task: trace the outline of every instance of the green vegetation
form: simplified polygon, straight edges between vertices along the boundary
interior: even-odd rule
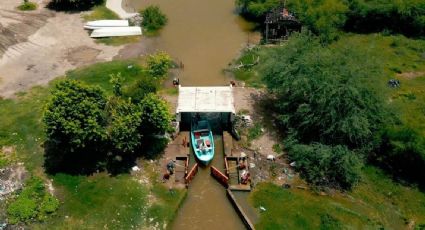
[[[286,7],[298,17],[305,26],[319,36],[323,42],[331,42],[337,38],[342,30],[358,32],[377,32],[386,31],[398,33],[402,33],[408,36],[421,36],[425,35],[425,20],[424,16],[425,8],[425,4],[420,0],[390,0],[388,1],[374,0],[367,1],[363,0],[353,0],[349,1],[339,0],[296,0],[292,1],[288,1]],[[236,2],[244,15],[255,18],[259,21],[263,21],[266,13],[271,10],[281,5],[281,1],[271,0],[237,0]]]
[[[335,146],[331,146],[320,144],[312,144],[308,145],[296,144],[287,146],[289,158],[297,163],[295,167],[296,168],[301,171],[301,175],[310,183],[317,186],[339,187],[345,189],[350,189],[359,182],[360,176],[361,162],[359,156],[345,147],[340,145]]]
[[[47,140],[46,144],[45,165],[49,172],[91,173],[95,170],[102,170],[106,163],[109,169],[115,172],[116,167],[122,168],[116,164],[120,162],[123,156],[132,159],[142,152],[149,153],[150,158],[162,151],[165,145],[153,142],[152,136],[157,134],[161,135],[170,130],[171,117],[166,101],[152,93],[136,94],[141,96],[134,104],[132,98],[123,96],[123,90],[124,76],[128,74],[128,69],[123,76],[121,73],[111,74],[109,83],[112,87],[113,96],[106,98],[105,93],[100,87],[89,86],[74,80],[65,80],[58,83],[53,91],[45,112],[43,120],[45,124]],[[147,71],[150,75],[149,81],[154,82],[147,85],[158,85],[158,78],[163,77],[168,70],[160,58],[160,62],[149,65],[148,66],[158,71]],[[148,143],[158,152],[151,154],[143,143]],[[105,152],[112,152],[114,156],[120,156],[109,160]],[[135,67],[139,75],[143,76],[147,72]],[[91,67],[95,72],[99,71],[103,73],[108,72]],[[132,88],[142,85],[137,81],[135,85],[130,87]],[[148,81],[147,77],[141,77],[142,82]],[[161,53],[162,56],[168,57],[165,53]],[[162,68],[160,74],[158,65]],[[145,91],[146,85],[141,90]]]
[[[175,213],[178,206],[186,194],[185,190],[176,190],[168,195],[166,188],[149,189],[149,185],[140,184],[131,176],[125,174],[111,177],[105,173],[96,173],[91,176],[77,176],[62,174],[50,175],[56,195],[60,201],[59,209],[52,215],[46,214],[57,208],[57,202],[53,197],[37,195],[26,196],[25,194],[33,194],[32,183],[28,182],[24,189],[16,199],[12,199],[10,204],[6,206],[0,201],[0,207],[4,206],[10,217],[16,216],[15,221],[21,223],[26,221],[27,217],[33,218],[28,224],[31,229],[44,229],[54,226],[60,229],[88,229],[102,226],[131,228],[131,225],[142,228],[151,225],[146,220],[147,216],[159,216],[157,221],[164,221],[168,223],[172,217],[169,213]],[[48,87],[36,87],[25,93],[21,93],[14,99],[0,100],[0,119],[3,123],[0,127],[0,147],[14,146],[16,150],[16,161],[23,161],[26,167],[32,175],[41,175],[43,170],[45,138],[42,116],[45,109],[45,105],[51,98],[50,91],[57,83],[64,84],[62,79],[53,81]],[[101,63],[68,72],[66,78],[80,81],[76,84],[86,88],[100,87],[106,97],[113,97],[114,84],[109,81],[110,75],[120,73],[123,79],[122,88],[124,92],[145,75],[146,71],[135,61],[114,61],[105,63]],[[158,145],[153,144],[156,150],[144,148],[144,152],[159,152],[167,143],[161,140]],[[159,203],[146,204],[148,191]],[[125,169],[134,165],[134,161],[126,162]],[[10,164],[8,155],[5,159],[4,164]],[[43,184],[43,194],[47,194]],[[28,187],[30,192],[24,192]],[[34,223],[37,219],[42,222]],[[69,162],[72,167],[77,166]],[[151,182],[157,178],[150,178]],[[155,186],[162,187],[161,183]],[[118,210],[116,213],[110,210]],[[114,173],[119,172],[116,168]]]
[[[263,134],[262,127],[260,123],[255,123],[253,126],[248,128],[247,133],[247,138],[248,142],[250,142],[258,138]]]
[[[140,11],[140,15],[141,15],[143,19],[142,24],[143,29],[149,34],[153,34],[157,31],[159,30],[167,24],[168,20],[168,19],[165,14],[163,14],[158,6],[149,6],[144,9]]]
[[[168,72],[168,71],[172,65],[172,60],[170,56],[167,53],[163,52],[158,52],[156,53],[148,56],[147,61],[147,66],[149,74],[154,77],[164,77]]]
[[[37,8],[37,4],[33,2],[27,1],[29,0],[24,0],[24,2],[19,6],[18,7],[19,10],[25,11],[29,11],[36,10]]]
[[[108,19],[110,20],[119,19],[119,16],[114,12],[109,9],[104,5],[101,5],[93,7],[91,12],[87,14],[83,15],[84,20],[87,21],[100,20],[104,20]]]
[[[259,184],[251,195],[251,199],[255,207],[259,208],[261,206],[267,210],[260,214],[260,220],[257,224],[257,229],[377,229],[381,228],[402,229],[407,228],[408,225],[419,229],[425,222],[425,209],[423,203],[425,199],[425,195],[416,188],[406,187],[395,183],[382,172],[372,167],[368,167],[363,170],[362,177],[362,182],[347,194],[341,194],[337,193],[330,196],[322,196],[309,191],[294,189],[284,189],[273,184],[269,183]]]
[[[46,219],[49,215],[53,213],[57,210],[59,205],[59,201],[49,193],[45,189],[43,182],[40,178],[34,177],[28,180],[25,185],[24,189],[19,193],[17,198],[10,203],[7,208],[9,223],[14,224],[21,222],[29,222],[33,220],[42,220]]]

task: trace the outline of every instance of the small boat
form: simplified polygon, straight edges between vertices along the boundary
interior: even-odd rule
[[[213,159],[214,155],[214,144],[213,135],[209,124],[207,120],[200,120],[192,122],[191,133],[191,141],[194,152],[197,159],[205,165],[208,165],[211,160]]]
[[[95,21],[91,21],[87,22],[84,26],[85,29],[95,29],[109,27],[128,27],[129,25],[129,24],[128,20],[97,20]]]
[[[90,37],[95,38],[106,37],[123,36],[127,36],[142,35],[142,31],[140,27],[138,26],[133,26],[131,27],[108,27],[96,29],[91,33]]]

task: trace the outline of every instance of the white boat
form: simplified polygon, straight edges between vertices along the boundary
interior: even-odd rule
[[[94,29],[90,36],[90,37],[95,38],[107,37],[122,36],[127,36],[142,35],[142,32],[141,27],[137,26],[133,26],[131,27],[109,27]]]
[[[129,25],[129,24],[128,20],[98,20],[94,21],[88,21],[84,27],[86,29],[95,29],[107,27],[128,27]]]

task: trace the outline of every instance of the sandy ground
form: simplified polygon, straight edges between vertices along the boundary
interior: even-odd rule
[[[83,29],[83,22],[80,14],[74,14],[59,12],[54,12],[44,8],[46,2],[39,1],[39,9],[34,12],[21,12],[14,9],[22,2],[19,0],[9,0],[5,5],[2,1],[0,8],[0,96],[5,97],[11,97],[17,92],[25,90],[35,85],[44,85],[54,78],[64,74],[67,70],[101,61],[108,61],[118,54],[119,50],[124,46],[115,47],[98,44],[88,36],[88,32]]]

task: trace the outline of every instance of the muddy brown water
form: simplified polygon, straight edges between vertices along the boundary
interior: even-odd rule
[[[245,229],[244,225],[228,200],[224,188],[214,179],[210,175],[210,167],[200,167],[198,172],[191,184],[190,184],[187,197],[177,214],[175,219],[171,225],[171,229],[176,230],[192,230],[223,229],[230,229],[234,230]],[[223,155],[223,144],[221,135],[214,135],[215,151],[215,156],[211,164],[212,165],[223,171],[224,160]]]
[[[182,63],[184,67],[179,74],[180,81],[183,86],[195,86],[227,85],[230,81],[222,72],[235,57],[237,57],[243,47],[247,45],[248,39],[252,42],[258,41],[258,33],[248,32],[253,28],[253,24],[248,23],[235,13],[235,0],[230,0],[128,0],[123,2],[123,7],[128,10],[142,9],[149,5],[158,5],[168,18],[168,23],[157,37],[149,38],[143,37],[141,43],[149,44],[148,51],[157,50],[167,51],[179,64]]]
[[[144,8],[149,5],[158,5],[168,18],[168,23],[157,37],[143,37],[140,43],[127,50],[127,55],[138,55],[160,50],[168,53],[179,63],[185,67],[178,71],[178,76],[183,86],[200,86],[225,85],[229,84],[229,78],[224,75],[223,71],[248,43],[256,43],[259,39],[259,34],[250,31],[254,25],[247,22],[235,13],[235,0],[127,0],[122,4],[125,9],[134,11]],[[171,226],[171,229],[182,229],[186,230],[197,229],[230,229],[234,230],[246,229],[228,199],[224,188],[210,176],[210,167],[201,168],[189,187],[188,195]],[[222,135],[215,135],[215,156],[211,164],[221,170],[224,168]],[[141,46],[145,52],[136,53]]]

